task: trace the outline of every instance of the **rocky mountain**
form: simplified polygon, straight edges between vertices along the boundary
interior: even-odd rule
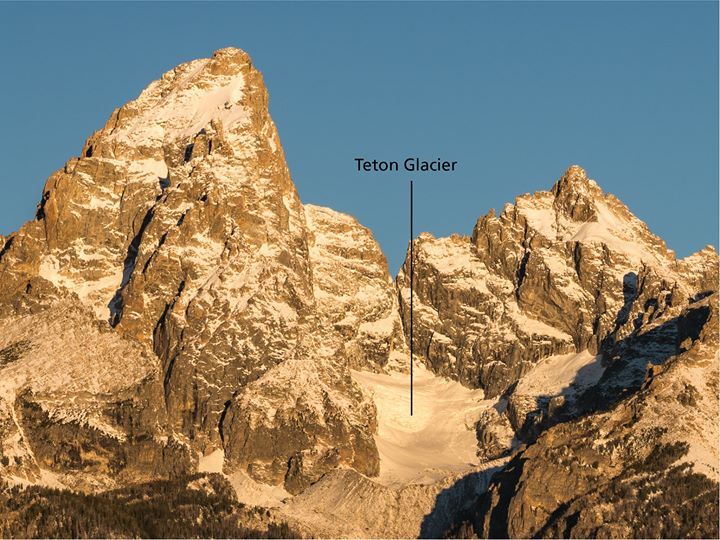
[[[408,416],[409,258],[394,281],[372,233],[350,216],[301,202],[287,167],[262,78],[244,51],[224,49],[169,71],[111,117],[45,185],[35,218],[0,241],[0,476],[1,534],[36,536],[71,530],[70,535],[153,535],[134,509],[167,493],[187,510],[167,522],[176,535],[295,535],[360,537],[463,536],[694,536],[717,531],[694,517],[717,501],[718,459],[717,254],[711,246],[682,261],[614,196],[604,193],[579,166],[571,166],[550,191],[529,194],[479,219],[472,235],[437,239],[424,232],[414,242],[414,330],[416,414]],[[79,501],[120,512],[106,527],[77,518],[50,519],[57,505],[79,508]],[[655,496],[669,511],[652,510],[648,501]],[[660,525],[642,528],[636,516]],[[218,504],[218,522],[207,522]]]
[[[151,420],[162,428],[147,434],[164,453],[169,445],[183,449],[186,462],[197,462],[197,457],[226,446],[229,466],[246,467],[254,478],[295,487],[316,478],[330,467],[345,463],[369,475],[377,471],[377,454],[372,441],[374,407],[350,379],[349,366],[383,366],[394,347],[403,347],[391,281],[383,258],[370,233],[345,215],[301,204],[287,169],[275,128],[267,112],[267,94],[260,75],[242,50],[224,49],[207,58],[179,66],[148,87],[139,98],[114,112],[103,129],[90,136],[79,158],[72,159],[46,182],[36,219],[7,240],[0,263],[4,320],[11,325],[62,300],[94,314],[100,330],[121,343],[131,343],[136,350],[119,355],[113,350],[100,349],[110,362],[128,358],[113,376],[148,387],[164,417]],[[116,402],[85,411],[83,421],[104,437],[138,436],[110,410],[121,405],[114,387],[104,380],[95,391]],[[147,412],[144,403],[121,403],[134,423]],[[24,385],[10,387],[4,401],[13,408]],[[79,369],[95,372],[93,357],[75,358]],[[355,240],[335,249],[332,235]],[[15,360],[13,369],[27,371],[22,357]],[[354,288],[340,290],[342,279],[351,279]],[[373,346],[371,353],[359,354],[366,342]],[[53,329],[35,339],[56,338]],[[47,360],[61,352],[50,347]],[[40,358],[31,348],[27,357]],[[354,305],[345,317],[347,303]],[[27,456],[37,453],[24,447]]]
[[[462,381],[467,385],[483,388],[490,397],[500,395],[531,368],[539,359],[552,355],[586,350],[595,354],[608,339],[615,339],[626,320],[638,288],[639,272],[662,274],[677,297],[685,299],[716,287],[716,255],[711,248],[699,254],[696,261],[677,261],[664,244],[614,196],[604,194],[579,166],[571,166],[550,191],[521,196],[498,216],[493,211],[478,220],[471,238],[459,237],[436,239],[427,234],[420,235],[415,257],[418,322],[416,350],[423,352],[435,371]],[[403,313],[407,312],[409,260],[398,277],[403,303]]]

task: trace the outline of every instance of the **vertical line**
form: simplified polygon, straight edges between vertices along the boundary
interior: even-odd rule
[[[410,415],[413,416],[413,292],[414,270],[413,241],[413,181],[410,179],[410,263],[410,332],[409,330],[410,337]]]

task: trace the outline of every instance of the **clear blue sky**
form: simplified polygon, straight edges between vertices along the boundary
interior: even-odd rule
[[[277,124],[293,177],[303,201],[324,205],[353,214],[376,235],[387,256],[393,274],[401,264],[407,244],[407,174],[362,174],[355,172],[354,156],[400,159],[408,154],[460,161],[455,175],[416,175],[415,230],[444,236],[454,232],[470,234],[477,217],[525,192],[548,189],[570,163],[582,164],[604,189],[617,195],[682,257],[718,239],[718,3],[678,3],[563,2],[559,3],[326,3],[258,4],[244,3],[0,4],[0,46],[3,53],[0,92],[0,159],[0,233],[7,234],[32,217],[46,177],[79,151],[86,137],[101,126],[114,108],[135,97],[147,84],[178,63],[210,55],[217,47],[234,46],[247,50],[263,73],[270,92],[270,110]]]

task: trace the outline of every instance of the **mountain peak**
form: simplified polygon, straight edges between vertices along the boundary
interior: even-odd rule
[[[571,165],[553,187],[551,191],[555,197],[554,205],[556,209],[560,210],[574,221],[597,221],[597,213],[594,201],[604,195],[594,180],[588,178],[586,171],[578,165]]]
[[[578,182],[587,181],[588,179],[586,171],[580,165],[573,164],[566,170],[562,178],[571,181]]]
[[[135,99],[113,112],[105,126],[87,141],[83,151],[84,157],[99,156],[117,160],[118,154],[135,159],[181,162],[186,148],[202,130],[208,130],[213,122],[222,129],[225,140],[236,148],[245,147],[244,141],[250,133],[273,139],[274,131],[270,126],[267,110],[268,97],[262,76],[253,66],[250,56],[238,48],[223,48],[215,51],[210,58],[197,59],[179,65],[163,74],[159,79],[153,82]],[[274,148],[280,143],[274,139],[269,145]],[[170,150],[168,145],[177,147]]]
[[[585,169],[578,165],[574,164],[569,166],[561,177],[552,188],[552,192],[557,196],[561,196],[567,192],[578,193],[583,193],[595,195],[602,194],[602,191],[594,180],[589,178]]]
[[[220,59],[225,58],[241,59],[244,61],[251,61],[248,53],[241,49],[236,47],[225,47],[215,50],[212,55],[212,58]]]
[[[246,66],[252,65],[252,61],[248,53],[238,48],[230,47],[214,50],[209,65],[211,73],[218,75],[232,75],[237,73]]]

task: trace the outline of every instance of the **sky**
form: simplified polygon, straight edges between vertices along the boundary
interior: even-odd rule
[[[359,3],[161,3],[0,3],[0,48],[3,52],[0,80],[0,234],[8,234],[33,217],[46,178],[80,151],[86,138],[103,125],[113,109],[136,97],[154,79],[181,62],[209,56],[218,48],[233,46],[245,49],[262,72],[270,94],[270,108],[301,200],[352,214],[376,236],[394,274],[403,262],[408,243],[408,182],[414,180],[414,229],[438,235],[470,234],[478,217],[524,193],[549,189],[570,164],[580,164],[604,189],[616,195],[681,257],[718,242],[718,10],[717,2]],[[354,158],[401,160],[411,156],[460,162],[453,174],[357,173]]]

